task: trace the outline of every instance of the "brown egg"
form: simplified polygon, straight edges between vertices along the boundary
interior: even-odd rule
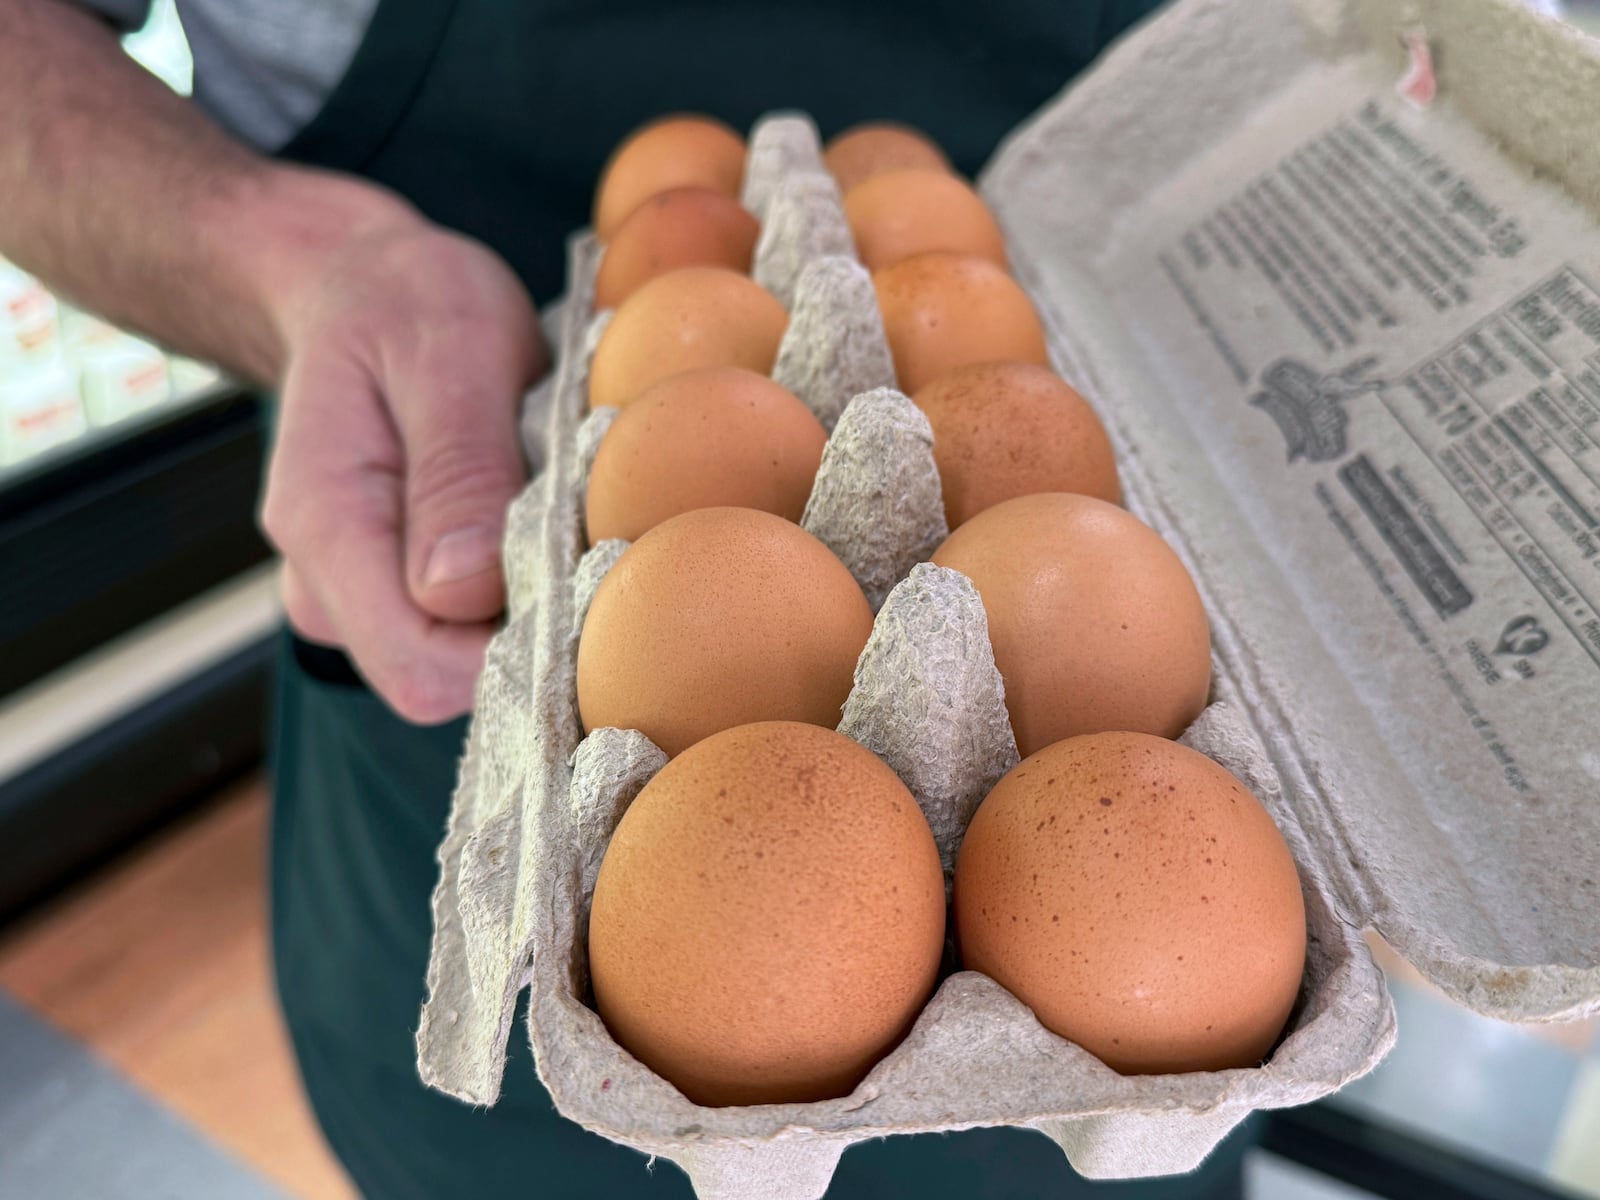
[[[951,174],[920,169],[902,169],[881,172],[860,183],[844,195],[844,208],[861,262],[874,271],[920,254],[940,251],[983,257],[1003,268],[1007,263],[1005,243],[1000,227],[980,196],[964,181]]]
[[[603,240],[609,240],[639,205],[658,193],[681,187],[704,187],[736,197],[742,184],[746,147],[743,139],[726,124],[706,116],[678,115],[653,121],[633,133],[619,145],[603,169],[595,200],[593,221],[596,233]]]
[[[970,363],[1007,359],[1045,366],[1050,365],[1042,326],[1028,296],[1000,267],[985,259],[940,252],[918,255],[876,272],[873,277],[900,388],[913,393],[942,373]]]
[[[586,504],[589,544],[608,538],[634,540],[664,520],[695,509],[724,506],[759,509],[798,523],[809,496],[828,435],[805,403],[767,377],[737,367],[712,367],[679,374],[650,387],[620,414],[602,440],[590,471]]]
[[[713,266],[749,273],[760,224],[734,197],[704,187],[676,188],[650,197],[626,218],[607,245],[595,277],[595,308],[614,308],[643,283],[672,269],[690,266]]]
[[[773,722],[732,728],[701,742],[670,763],[641,791],[621,820],[602,861],[593,899],[589,941],[590,967],[598,1010],[617,1042],[699,1105],[727,1105],[815,1101],[848,1095],[874,1065],[904,1037],[933,988],[943,948],[945,916],[943,876],[933,837],[917,803],[894,773],[864,747],[837,733],[805,724]]]
[[[824,165],[833,174],[842,192],[847,192],[863,181],[881,172],[906,168],[951,172],[951,167],[943,152],[927,137],[911,128],[889,122],[873,122],[856,126],[838,135],[829,143],[824,156]]]
[[[1125,510],[1090,496],[1050,493],[1004,501],[967,521],[938,548],[931,561],[965,574],[980,592],[1017,746],[1024,757],[1065,737],[1111,730],[1131,730],[1169,737],[1179,736],[1206,704],[1211,672],[1209,629],[1200,597],[1183,563],[1158,534]]]
[[[1059,741],[1026,759],[999,782],[979,808],[960,848],[955,878],[953,914],[963,966],[990,976],[1028,1005],[1046,1028],[1078,1044],[1124,1075],[1256,1067],[1272,1049],[1296,1000],[1304,969],[1307,927],[1295,862],[1268,812],[1237,778],[1208,758],[1184,746],[1145,734],[1110,732]]]
[[[1107,434],[1095,412],[1076,390],[1048,369],[1013,361],[970,364],[939,376],[912,396],[933,427],[933,452],[939,471],[948,526],[954,530],[977,513],[1005,500],[1040,492],[1075,492],[1120,504],[1121,494],[1113,452]]]
[[[748,508],[703,508],[673,517],[646,533],[623,554],[598,587],[583,626],[577,656],[577,700],[585,731],[605,726],[640,729],[670,756],[717,731],[760,720],[795,720],[834,728],[852,684],[855,665],[873,626],[870,606],[849,571],[820,540],[781,517]]]
[[[789,318],[780,303],[767,291],[739,272],[713,267],[685,267],[660,275],[638,288],[616,311],[601,337],[590,366],[589,407],[626,406],[652,384],[684,371],[707,366],[739,366],[765,374],[770,372]]]

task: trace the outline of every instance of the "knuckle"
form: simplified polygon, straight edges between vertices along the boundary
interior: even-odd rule
[[[317,564],[327,557],[325,547],[330,537],[325,517],[318,519],[319,505],[303,492],[294,492],[269,488],[262,502],[260,524],[267,539],[287,561],[294,563],[303,571],[314,575]]]
[[[427,725],[438,724],[459,714],[461,708],[445,690],[431,672],[414,668],[402,668],[394,672],[379,688],[385,699],[398,714],[413,724]]]
[[[267,540],[280,552],[287,553],[289,545],[293,542],[295,529],[294,504],[286,498],[283,488],[270,478],[264,492],[259,515],[259,524]]]
[[[304,594],[303,587],[285,571],[280,574],[279,587],[279,597],[286,617],[296,629],[304,633],[312,615],[308,599]]]
[[[291,629],[303,639],[320,645],[335,646],[341,645],[329,630],[312,614],[308,613],[302,606],[286,601],[284,607],[284,615]]]
[[[520,486],[519,472],[506,455],[493,453],[480,444],[463,441],[444,441],[427,449],[409,464],[407,483],[409,498],[414,507],[447,515],[457,511],[473,509],[488,503],[500,504]]]
[[[319,607],[306,595],[302,587],[291,584],[286,578],[280,590],[284,614],[291,627],[304,638],[318,643],[333,644],[336,635]]]

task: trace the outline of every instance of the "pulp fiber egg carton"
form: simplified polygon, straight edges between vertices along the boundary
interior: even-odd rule
[[[699,1108],[616,1046],[587,1002],[585,935],[589,895],[611,829],[664,756],[637,731],[581,732],[573,693],[576,643],[587,600],[623,545],[583,550],[583,476],[608,414],[585,415],[586,368],[600,325],[589,297],[598,248],[575,241],[555,377],[530,399],[527,440],[537,473],[509,515],[507,628],[491,644],[444,844],[418,1065],[429,1084],[477,1105],[495,1102],[518,992],[531,988],[528,1029],[539,1070],[561,1113],[596,1133],[682,1165],[702,1197],[820,1197],[844,1148],[869,1137],[1006,1124],[1043,1131],[1086,1176],[1140,1176],[1189,1170],[1247,1113],[1325,1096],[1376,1065],[1394,1039],[1394,1014],[1361,932],[1371,927],[1460,1002],[1507,1020],[1560,1020],[1600,1011],[1600,612],[1595,517],[1600,510],[1600,63],[1593,44],[1507,0],[1186,0],[1139,29],[1004,144],[979,181],[1007,232],[1015,272],[1042,312],[1059,369],[1094,401],[1115,442],[1129,507],[1161,532],[1189,564],[1213,622],[1214,700],[1185,738],[1241,776],[1271,810],[1295,855],[1305,890],[1309,939],[1304,987],[1282,1040],[1260,1068],[1124,1078],[1044,1028],[996,983],[967,971],[944,978],[910,1034],[849,1096],[815,1104]],[[755,275],[792,308],[775,372],[833,431],[803,524],[840,552],[879,612],[839,727],[886,758],[924,805],[948,868],[975,803],[1016,758],[977,594],[958,574],[918,563],[944,533],[927,423],[897,391],[875,308],[807,121],[779,115],[753,130],[745,200],[764,220]]]

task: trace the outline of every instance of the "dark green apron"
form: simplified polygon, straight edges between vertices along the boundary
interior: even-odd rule
[[[541,304],[561,289],[565,236],[585,222],[593,186],[607,152],[633,127],[667,110],[709,111],[742,128],[775,107],[810,111],[826,135],[864,118],[895,117],[930,131],[964,172],[975,173],[998,141],[1156,0],[790,0],[774,3],[670,3],[659,0],[383,0],[344,80],[285,157],[361,174],[402,193],[434,220],[482,239],[508,260]],[[689,1197],[682,1173],[587,1133],[556,1115],[532,1067],[521,1013],[512,1031],[500,1103],[477,1111],[421,1086],[413,1050],[431,931],[430,898],[465,722],[425,729],[404,724],[364,687],[341,656],[285,637],[274,752],[273,927],[278,990],[308,1092],[329,1141],[362,1191],[374,1200],[487,1200],[491,1197]],[[1237,1196],[1237,1153],[1219,1155],[1201,1178],[1092,1188],[1074,1176],[1057,1148],[1035,1133],[1007,1129],[887,1140],[846,1152],[829,1197],[1033,1197],[1107,1193],[1146,1197]]]

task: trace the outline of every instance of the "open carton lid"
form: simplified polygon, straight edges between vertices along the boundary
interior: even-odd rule
[[[1286,780],[1294,813],[1333,882],[1346,918],[1373,927],[1434,982],[1467,1006],[1507,1020],[1565,1020],[1600,1010],[1600,219],[1600,44],[1508,0],[1189,0],[1127,39],[1073,90],[1009,139],[981,179],[1071,377],[1097,405],[1118,447],[1131,506],[1169,538],[1188,561],[1212,614],[1221,693],[1248,712]]]

